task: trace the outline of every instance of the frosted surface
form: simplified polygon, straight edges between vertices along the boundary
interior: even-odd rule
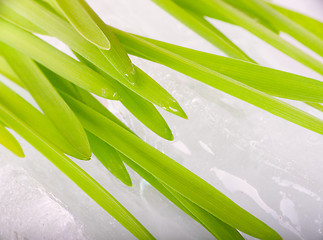
[[[323,137],[271,115],[250,105],[202,84],[162,66],[139,59],[133,58],[135,62],[174,95],[181,104],[189,116],[189,121],[183,120],[162,111],[174,133],[175,141],[170,143],[159,138],[144,127],[117,103],[104,100],[105,104],[147,141],[191,170],[220,190],[237,203],[274,228],[287,240],[292,239],[316,240],[323,239],[322,227],[323,169]],[[108,239],[133,239],[132,236],[44,158],[21,139],[26,155],[26,159],[17,159],[0,146],[0,239],[28,240],[73,239],[99,240]],[[131,171],[134,188],[125,187],[115,179],[95,160],[88,162],[79,163],[120,201],[159,239],[213,239],[209,233],[171,204],[144,181]],[[148,0],[92,0],[88,1],[102,17],[110,24],[132,32],[200,50],[221,54],[219,51],[169,16]],[[302,66],[256,38],[236,27],[212,21],[261,64],[313,77],[320,78],[317,74]],[[322,19],[323,3],[319,0],[278,0],[277,2]],[[314,114],[323,117],[317,110],[309,110]],[[301,108],[308,109],[305,105],[298,104]],[[64,45],[53,42],[64,49]]]

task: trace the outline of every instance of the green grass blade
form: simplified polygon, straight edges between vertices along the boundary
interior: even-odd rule
[[[0,123],[0,144],[2,145],[17,156],[21,158],[24,158],[25,156],[21,146],[20,145],[14,136],[4,127],[2,123]]]
[[[273,8],[290,19],[304,28],[305,28],[313,34],[315,34],[319,39],[320,37],[322,41],[323,39],[323,23],[317,20],[310,17],[294,11],[284,8],[274,4],[270,4]]]
[[[234,240],[243,239],[237,230],[224,223],[211,214],[206,211],[182,196],[170,188],[165,186],[152,175],[144,169],[130,159],[123,155],[123,161],[143,178],[157,190],[162,194],[175,205],[196,221],[200,223],[204,227],[215,237],[219,240]]]
[[[86,39],[93,44],[94,44],[100,48],[107,50],[110,49],[110,41],[101,30],[99,26],[95,22],[85,9],[83,7],[79,0],[71,0],[67,1],[63,0],[55,0],[56,4],[58,5],[60,9],[68,20],[79,33]]]
[[[120,102],[140,121],[146,126],[158,135],[168,140],[173,140],[174,138],[171,131],[169,127],[164,119],[155,107],[155,106],[135,93],[121,85],[118,89],[118,93],[120,97]],[[115,81],[115,80],[82,57],[79,54],[75,53],[79,60],[111,81]],[[114,84],[118,84],[117,82]]]
[[[4,58],[0,55],[0,74],[16,83],[16,84],[21,85],[22,85],[21,81]]]
[[[43,66],[39,64],[39,66],[44,73],[54,86],[61,91],[68,94],[77,99],[83,103],[89,106],[96,111],[103,115],[107,117],[111,120],[129,131],[131,131],[127,126],[116,117],[98,100],[92,95],[88,92],[74,85],[58,75]]]
[[[179,164],[146,143],[134,135],[75,99],[65,94],[64,99],[77,114],[84,127],[89,131],[103,140],[139,165],[165,184],[173,189],[199,206],[233,227],[238,229],[252,236],[264,239],[281,239],[277,233],[265,224],[241,208],[213,187]]]
[[[85,132],[79,121],[74,114],[39,68],[31,59],[8,46],[0,43],[0,48],[3,54],[12,68],[14,70],[47,117],[48,117],[61,134],[74,148],[78,152],[83,155],[82,159],[89,159],[91,155],[90,145]]]
[[[49,44],[35,36],[5,21],[0,18],[0,41],[23,53],[52,70],[54,71],[68,80],[83,88],[100,96],[111,99],[117,99],[117,94],[112,85],[108,81],[91,69],[58,50]]]
[[[235,229],[226,224],[200,207],[179,194],[177,192],[166,186],[168,190],[176,199],[180,201],[187,210],[190,211],[193,216],[198,219],[199,222],[218,240],[242,240],[244,239],[239,232]]]
[[[107,28],[103,22],[89,6],[84,0],[74,0],[70,1],[60,0],[56,0],[56,2],[65,15],[68,20],[83,37],[100,48],[102,52],[118,72],[128,81],[132,84],[135,84],[135,69],[130,59],[118,40],[113,33],[113,32],[108,29],[105,29],[104,33],[101,28]]]
[[[257,12],[274,26],[281,31],[285,32],[317,53],[323,57],[323,40],[311,32],[307,30],[307,26],[304,27],[291,20],[283,14],[271,7],[269,4],[262,0],[250,0],[246,1],[242,0],[238,0],[241,2],[251,8],[255,12]]]
[[[318,103],[306,102],[306,104],[318,110],[323,112],[323,106],[322,105]]]
[[[51,35],[56,37],[66,43],[69,47],[89,61],[104,71],[109,75],[142,97],[167,111],[168,111],[181,117],[186,118],[186,115],[177,102],[171,95],[156,82],[141,70],[135,66],[136,75],[136,84],[134,85],[128,81],[118,72],[97,47],[87,41],[76,31],[66,21],[40,5],[30,0],[13,0],[1,2],[0,0],[0,5],[5,4],[12,9],[35,24],[44,29]],[[105,32],[107,29],[101,29]]]
[[[220,90],[231,95],[269,112],[284,119],[299,125],[317,133],[323,134],[323,121],[312,116],[292,106],[272,97],[271,96],[233,79],[188,59],[146,41],[133,35],[115,29],[117,36],[124,45],[126,49],[130,53],[164,65]]]
[[[5,106],[12,112],[17,116],[25,121],[28,125],[37,130],[37,132],[58,148],[68,155],[73,156],[80,159],[86,159],[83,154],[81,154],[72,147],[66,140],[63,136],[59,134],[55,126],[50,122],[48,118],[36,109],[30,104],[3,84],[0,81],[0,102]]]
[[[107,50],[103,49],[101,51],[103,54],[115,68],[124,78],[132,84],[136,84],[136,71],[130,59],[125,50],[118,40],[114,34],[106,25],[96,13],[90,7],[85,0],[78,0],[82,6],[97,25],[101,29],[105,35],[109,40],[111,45],[111,48]]]
[[[91,146],[93,153],[104,166],[105,167],[117,178],[126,185],[128,186],[132,186],[132,182],[128,172],[120,156],[120,153],[109,145],[96,136],[89,132],[88,131],[88,136]]]
[[[160,41],[142,37],[135,35],[144,40],[183,57],[227,76],[261,91],[265,92],[271,95],[278,97],[302,101],[323,102],[323,83],[320,81],[290,73],[277,70],[238,60],[220,56],[174,45]]]
[[[153,0],[155,3],[181,22],[211,43],[222,51],[229,56],[232,57],[252,62],[253,60],[250,58],[240,49],[222,33],[216,28],[202,17],[192,12],[183,9],[171,0]]]
[[[179,5],[184,8],[188,11],[194,12],[199,15],[209,17],[215,19],[232,24],[238,25],[239,24],[233,22],[224,14],[220,12],[216,11],[216,12],[200,1],[182,0],[172,0],[175,2]],[[280,32],[276,29],[275,29],[273,25],[269,23],[266,19],[262,18],[261,14],[256,14],[252,11],[244,11],[246,14],[254,19],[257,19],[257,23],[258,22],[263,25],[267,28],[271,29],[271,30],[276,33]],[[224,0],[227,2],[236,7],[240,8],[244,7],[239,1],[231,0]],[[247,10],[245,9],[243,8],[243,10]]]
[[[201,0],[200,2],[204,4],[207,8],[211,9],[216,12],[223,14],[234,23],[244,28],[258,37],[292,58],[298,61],[306,66],[323,75],[323,63],[314,58],[307,54],[303,51],[281,38],[274,32],[269,29],[257,21],[257,20],[250,17],[242,11],[221,0]]]
[[[2,17],[9,22],[10,22],[30,32],[35,33],[41,34],[43,35],[47,35],[47,33],[42,29],[25,18],[18,14],[16,12],[9,8],[5,5],[2,4],[0,9],[0,13],[1,17]]]
[[[71,160],[40,136],[38,135],[36,131],[13,114],[0,103],[0,117],[9,127],[13,129],[47,158],[60,170],[76,184],[98,204],[121,224],[136,237],[139,239],[155,239],[130,212],[125,208],[108,192],[89,175]]]

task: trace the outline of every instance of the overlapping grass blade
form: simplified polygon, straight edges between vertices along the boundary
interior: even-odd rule
[[[157,4],[166,11],[174,17],[190,28],[202,37],[214,45],[226,54],[231,57],[253,62],[254,61],[250,58],[240,49],[222,33],[216,28],[202,17],[195,13],[187,10],[183,9],[171,0],[152,0]]]
[[[303,14],[290,10],[274,4],[271,4],[269,3],[273,8],[293,21],[314,34],[323,41],[323,23],[317,20]]]
[[[109,75],[139,95],[167,111],[182,117],[186,118],[186,115],[177,102],[172,96],[157,83],[140,69],[135,66],[136,76],[136,84],[132,85],[129,81],[125,80],[123,76],[115,69],[97,47],[86,40],[65,21],[57,15],[31,0],[12,0],[10,1],[6,1],[0,2],[1,5],[5,4],[12,9],[35,24],[44,29],[51,35],[56,37],[66,43],[69,47],[89,61],[104,71]],[[101,29],[105,32],[107,29]]]
[[[220,220],[200,207],[170,188],[164,185],[152,175],[144,169],[130,159],[123,155],[123,161],[134,170],[143,178],[148,182],[157,190],[162,194],[174,204],[191,217],[198,222],[204,227],[215,237],[219,240],[236,240],[243,239],[237,230],[224,223]]]
[[[40,28],[36,25],[30,22],[30,21],[18,14],[10,8],[9,8],[5,5],[2,4],[0,9],[0,13],[1,17],[10,22],[30,32],[35,33],[41,34],[43,35],[47,35],[47,34],[44,30]]]
[[[89,132],[87,132],[92,151],[98,159],[113,175],[119,179],[128,186],[131,186],[132,184],[129,174],[122,161],[120,155],[121,154],[97,137]],[[70,95],[94,109],[129,131],[131,130],[118,119],[106,108],[95,98],[89,93],[85,90],[81,89],[52,72],[46,68],[40,65],[40,67],[44,73],[60,92],[63,92]]]
[[[12,113],[9,109],[3,106],[0,101],[0,117],[8,126],[14,130],[25,139],[55,165],[59,169],[76,184],[98,204],[121,224],[136,237],[139,239],[154,239],[154,238],[142,224],[108,192],[89,175],[71,160],[68,158],[60,151],[53,146],[38,134],[38,132]]]
[[[174,139],[171,131],[169,127],[164,119],[158,111],[153,104],[142,98],[140,96],[119,84],[118,93],[120,97],[119,101],[140,121],[146,126],[158,135],[168,140],[172,140]],[[114,82],[117,84],[119,83],[117,82],[104,72],[89,62],[81,56],[79,54],[75,53],[78,59],[79,59],[88,66],[102,75],[107,79]]]
[[[191,201],[187,200],[187,208],[185,207],[172,195],[176,192],[172,194],[155,178],[149,173],[120,153],[118,153],[121,160],[125,161],[128,165],[136,171],[148,181],[175,204],[192,217],[196,220],[200,222],[201,221],[188,210],[192,208],[196,211],[195,214],[198,214],[200,218],[204,218],[209,219],[206,223],[203,219],[201,220],[205,223],[201,223],[205,228],[220,239],[232,239],[227,236],[238,236],[236,230],[223,223],[212,215],[207,212],[196,205],[192,204],[188,204]],[[83,101],[89,104],[93,107],[98,111],[106,116],[111,120],[120,126],[127,131],[131,132],[124,124],[117,119],[105,108],[98,101],[85,91],[79,89],[83,94],[78,95]],[[57,75],[54,82],[58,83],[57,86],[61,92],[63,88],[68,94],[72,92],[65,85],[70,85],[67,81],[64,82]],[[50,71],[43,68],[43,69],[48,77]],[[123,182],[127,183],[126,179],[124,179],[125,176],[122,177]],[[96,148],[92,147],[93,152],[95,153],[95,149]],[[71,94],[77,97],[77,94]],[[224,236],[224,238],[220,238],[220,236]],[[231,238],[234,239],[239,239],[237,238]],[[126,174],[125,172],[121,174]],[[58,82],[62,81],[61,83]],[[107,159],[103,160],[106,161]],[[99,153],[102,154],[102,152]],[[120,177],[120,175],[117,176]]]
[[[306,104],[318,110],[323,112],[323,106],[321,104],[317,103],[307,102]]]
[[[24,153],[21,146],[14,136],[7,130],[3,124],[3,123],[0,122],[0,144],[2,145],[16,155],[21,158],[25,157]]]
[[[198,80],[222,91],[254,105],[275,115],[313,131],[323,135],[323,121],[312,116],[284,102],[274,98],[269,95],[262,92],[206,67],[184,57],[176,54],[135,36],[116,29],[114,29],[118,37],[130,54],[133,54],[164,65]]]
[[[232,22],[228,17],[227,19],[226,15],[220,12],[216,12],[212,9],[211,9],[201,1],[179,0],[172,0],[182,7],[187,10],[195,13],[201,16],[204,16],[215,19],[232,24],[238,25],[239,24]],[[258,22],[271,30],[276,33],[280,32],[271,24],[259,15],[251,11],[244,12],[254,19],[257,19]],[[240,2],[241,1],[229,0],[224,0],[227,2],[236,7],[237,7],[241,9],[243,6]]]
[[[20,85],[22,84],[15,73],[14,72],[11,68],[7,62],[1,55],[1,52],[0,55],[0,74],[16,83],[18,83],[18,85]]]
[[[93,44],[94,44],[100,48],[107,50],[110,49],[110,41],[101,30],[99,26],[95,22],[85,9],[83,7],[79,0],[71,0],[67,1],[63,0],[55,0],[57,5],[64,14],[65,16],[75,29],[86,39]]]
[[[231,22],[244,28],[258,37],[292,58],[298,61],[306,66],[323,75],[323,65],[321,62],[307,54],[305,52],[291,44],[287,41],[281,38],[274,32],[270,29],[260,23],[255,19],[249,16],[241,10],[232,6],[224,1],[220,0],[202,0],[198,2],[201,3],[206,9],[207,7],[209,12],[211,10],[227,17]],[[314,42],[315,47],[321,48],[317,44],[317,42]],[[187,0],[193,2],[196,6],[197,2],[192,0],[191,0]]]
[[[118,40],[114,34],[99,17],[86,2],[85,0],[78,0],[84,9],[89,15],[97,25],[105,36],[109,39],[111,47],[110,49],[102,49],[101,51],[104,55],[121,75],[128,81],[132,84],[136,84],[136,71],[130,59],[125,50]],[[58,0],[61,1],[65,0]]]
[[[323,57],[323,40],[314,34],[307,30],[307,27],[304,27],[291,20],[283,14],[271,7],[269,4],[262,0],[247,0],[249,1],[241,0],[236,1],[250,8],[251,10],[264,18],[279,30],[285,32],[317,53]]]
[[[170,188],[166,186],[165,186],[172,195],[187,209],[201,225],[202,225],[218,240],[242,240],[244,239],[239,232],[235,229],[226,224],[200,207],[179,194]]]
[[[114,175],[127,185],[131,187],[131,180],[127,171],[118,154],[115,149],[111,149],[111,147],[94,136],[90,133],[86,133],[92,135],[92,137],[89,141],[92,147],[92,151],[105,167],[109,166],[108,170]],[[44,67],[40,65],[39,66],[44,73],[60,91],[63,91],[84,102],[88,104],[95,109],[116,122],[118,124],[122,126],[127,129],[128,128],[111,113],[98,101],[89,93],[79,88],[78,88]],[[26,87],[19,80],[13,79],[9,77],[9,79],[21,86]],[[11,71],[9,64],[8,66],[8,70]],[[0,73],[2,72],[1,65],[0,66]]]
[[[203,209],[192,203],[186,199],[186,207],[179,201],[173,195],[180,195],[175,192],[171,193],[154,177],[148,172],[132,161],[121,153],[116,150],[106,143],[104,142],[105,146],[105,150],[101,150],[103,151],[113,149],[118,155],[118,159],[125,162],[129,166],[152,185],[155,188],[176,205],[194,219],[199,222],[218,239],[228,240],[230,239],[235,240],[241,238],[240,234],[233,228],[224,223]],[[98,112],[102,114],[112,121],[131,133],[133,132],[128,128],[105,108],[102,104],[85,91],[81,90],[80,94],[69,94],[84,103],[90,106]],[[124,164],[123,166],[117,166],[117,169],[122,168],[122,175],[114,175],[117,177],[127,185],[128,181],[127,179],[128,174],[123,171]],[[67,83],[63,79],[53,78],[54,82],[58,82],[63,81],[59,88],[66,90],[66,87],[61,87]],[[105,155],[103,159],[99,158],[100,161],[106,162]],[[96,156],[95,148],[93,145],[92,150]],[[190,212],[194,210],[195,216]],[[102,153],[98,151],[100,157]],[[91,136],[89,139],[91,144]],[[181,197],[182,200],[186,198]],[[96,137],[100,142],[101,140]],[[191,207],[193,210],[190,211]],[[110,171],[113,173],[115,171]],[[92,136],[96,136],[92,134]]]
[[[59,134],[55,126],[51,123],[47,117],[37,110],[30,104],[18,95],[11,91],[10,89],[0,82],[0,100],[3,105],[6,105],[7,108],[17,116],[22,119],[24,119],[24,122],[34,129],[45,138],[52,144],[68,155],[73,156],[80,159],[84,159],[84,155],[75,150],[66,140],[63,136]]]
[[[323,102],[323,83],[317,80],[286,72],[277,70],[238,60],[217,55],[199,51],[183,47],[152,39],[146,38],[136,35],[138,37],[157,46],[181,56],[191,61],[193,61],[208,68],[230,77],[254,88],[274,96],[289,99],[302,101]]]
[[[114,122],[126,129],[130,130],[127,126],[116,117],[104,106],[103,106],[101,102],[88,92],[76,86],[69,82],[68,82],[63,78],[46,68],[40,65],[40,67],[44,73],[45,73],[48,78],[56,88],[72,96],[90,107],[101,114],[107,117]]]
[[[61,0],[55,0],[57,4],[65,15],[68,20],[81,35],[86,39],[100,48],[117,71],[133,84],[136,82],[134,77],[135,71],[133,66],[126,52],[121,45],[118,40],[110,30],[109,35],[104,33],[101,29],[102,24],[98,23],[96,19],[99,19],[85,1],[81,0],[73,0],[69,1]]]
[[[178,195],[176,192],[171,193],[154,177],[148,172],[119,152],[106,143],[105,144],[110,147],[107,149],[113,149],[118,153],[118,157],[134,170],[141,176],[151,184],[155,188],[176,205],[194,219],[199,222],[218,239],[228,240],[230,239],[235,240],[241,238],[240,234],[233,228],[224,223],[203,209],[192,203],[186,199],[186,207],[174,197],[175,194]],[[83,94],[75,95],[70,95],[90,106],[94,109],[108,118],[129,132],[132,133],[130,129],[128,128],[105,108],[98,101],[85,91],[82,90]],[[120,180],[126,183],[128,177],[123,176]],[[195,212],[194,216],[190,211],[191,207]],[[92,148],[95,155],[96,155],[94,146]],[[54,78],[56,83],[58,79],[56,78]],[[60,87],[60,89],[64,89],[64,87]],[[195,217],[196,214],[199,218]],[[63,84],[67,82],[65,80]],[[104,158],[103,161],[107,161]],[[123,168],[123,166],[119,166],[119,167]]]
[[[64,98],[77,115],[85,128],[89,131],[103,140],[149,172],[159,180],[179,193],[202,208],[209,212],[231,226],[240,230],[252,236],[262,239],[281,239],[277,233],[265,224],[237,205],[217,190],[185,168],[143,141],[134,135],[80,102],[64,93]]]
[[[132,182],[128,172],[120,156],[120,153],[109,145],[96,136],[89,132],[88,131],[88,136],[91,147],[93,153],[98,159],[112,174],[126,185],[128,186],[132,186]]]
[[[111,99],[117,99],[117,94],[113,86],[109,82],[96,72],[53,47],[49,44],[35,36],[5,21],[0,18],[0,41],[1,41],[32,58],[70,81],[83,88],[100,96]]]
[[[9,64],[23,83],[26,88],[33,97],[44,113],[50,119],[54,126],[58,129],[60,134],[65,137],[65,138],[75,150],[79,152],[79,154],[83,155],[82,159],[90,159],[91,155],[90,146],[85,132],[81,124],[74,114],[39,68],[31,59],[7,45],[0,43],[0,49],[5,57]]]

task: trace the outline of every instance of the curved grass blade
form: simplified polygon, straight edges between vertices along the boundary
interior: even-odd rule
[[[35,36],[5,21],[0,18],[0,41],[25,54],[72,82],[81,87],[102,97],[113,99],[117,99],[117,94],[113,86],[100,75],[91,69],[58,50],[49,44]]]
[[[68,20],[79,33],[86,39],[93,44],[103,49],[108,50],[111,48],[109,40],[101,30],[99,26],[95,22],[85,9],[82,6],[79,0],[68,0],[70,1],[62,0],[55,0],[56,4],[58,5],[60,9]]]
[[[323,63],[314,58],[307,54],[303,51],[278,36],[277,34],[258,22],[257,20],[250,17],[247,14],[240,10],[221,0],[202,0],[198,2],[200,2],[212,11],[220,13],[225,15],[231,22],[244,28],[258,37],[292,58],[319,73],[323,76]]]
[[[0,121],[0,144],[2,145],[17,156],[21,158],[24,158],[25,156],[23,151],[20,145],[16,139],[4,126]]]
[[[128,158],[119,152],[118,153],[120,159],[125,162],[133,169],[143,177],[149,182],[177,206],[197,221],[200,221],[188,210],[160,183],[149,173],[143,169],[133,162]],[[219,239],[223,239],[227,240],[232,239],[232,240],[239,239],[237,231],[222,222],[218,220],[212,215],[208,213],[204,210],[200,208],[201,213],[202,211],[202,216],[210,220],[203,221],[206,229]],[[79,94],[69,94],[72,96],[81,101],[105,116],[126,130],[130,132],[132,131],[128,128],[119,120],[113,115],[97,100],[91,95],[87,92],[78,88]],[[62,81],[59,85],[59,89],[66,89],[65,85],[72,85],[69,83],[63,80],[65,79],[54,78],[56,83]],[[96,156],[96,153],[94,147],[91,148]],[[123,182],[127,183],[126,179],[122,178]],[[104,143],[110,147],[108,149],[113,148],[106,143]],[[196,212],[198,207],[194,206]],[[213,221],[211,221],[212,218],[216,219]],[[233,235],[233,238],[228,237]],[[219,236],[225,236],[222,238]]]
[[[237,230],[224,223],[211,214],[206,211],[182,196],[168,188],[167,188],[152,175],[144,169],[142,168],[130,159],[118,151],[113,149],[119,153],[120,160],[124,162],[135,171],[148,182],[157,190],[173,203],[196,221],[206,228],[213,236],[220,240],[232,240],[243,239]],[[131,133],[132,133],[125,125],[120,122],[115,122],[114,119],[114,114],[112,118],[108,116],[106,117],[111,120],[123,128]],[[185,206],[177,199],[180,197],[182,202],[185,201]],[[109,145],[110,149],[112,147]]]
[[[132,84],[136,84],[136,71],[127,53],[114,34],[106,25],[101,19],[92,9],[86,2],[85,0],[78,0],[80,4],[93,20],[101,30],[105,36],[109,39],[111,47],[110,49],[100,49],[103,54],[120,74],[128,81]]]
[[[39,65],[39,66],[44,73],[54,86],[61,91],[65,92],[66,93],[77,99],[83,103],[89,106],[96,111],[105,116],[122,127],[131,131],[127,126],[116,117],[104,106],[103,106],[101,102],[88,92],[74,85],[58,75],[41,65]]]
[[[46,31],[45,31],[25,18],[18,14],[16,12],[9,8],[5,5],[2,4],[0,8],[0,13],[1,17],[2,17],[9,22],[10,22],[30,32],[35,33],[41,34],[43,35],[47,35]]]
[[[28,0],[13,0],[0,2],[0,8],[4,3],[9,7],[35,24],[44,29],[51,35],[56,37],[66,43],[69,47],[112,77],[142,97],[167,111],[184,118],[188,118],[185,113],[175,99],[155,81],[141,70],[135,66],[136,76],[136,84],[134,85],[125,80],[123,76],[114,68],[98,48],[86,40],[65,21],[61,18],[35,2]],[[107,29],[101,29],[105,32]]]
[[[293,21],[304,28],[305,28],[309,31],[314,34],[319,38],[321,38],[322,41],[323,39],[323,23],[317,20],[303,14],[290,10],[274,4],[269,3],[273,8]]]
[[[0,43],[0,49],[13,70],[14,70],[47,117],[48,117],[59,132],[70,144],[77,151],[83,156],[82,159],[89,159],[91,155],[90,145],[85,132],[79,121],[71,110],[38,67],[31,59],[8,46]]]
[[[37,130],[37,132],[58,148],[68,155],[75,157],[79,159],[86,159],[83,154],[81,154],[72,147],[69,142],[67,142],[63,136],[59,134],[55,126],[51,123],[47,117],[37,110],[30,104],[17,94],[12,91],[5,85],[0,82],[0,100],[1,104],[7,107],[13,113],[17,116],[22,119],[31,127]]]
[[[235,229],[226,224],[200,207],[179,194],[170,188],[166,186],[165,186],[172,195],[192,214],[198,221],[202,225],[218,240],[242,240],[244,239],[239,232]]]
[[[240,49],[221,32],[211,24],[202,17],[192,12],[183,9],[172,1],[168,0],[153,0],[155,3],[181,22],[211,43],[222,51],[226,54],[231,57],[253,62],[254,61],[250,58]]]
[[[204,210],[193,204],[189,205],[187,204],[188,209],[194,208],[194,211],[198,211],[197,213],[204,223],[204,224],[200,223],[209,231],[215,236],[219,239],[239,239],[240,234],[235,230],[214,217],[214,216],[208,213]],[[120,158],[149,182],[176,205],[196,220],[200,222],[192,213],[188,210],[160,183],[149,173],[133,162],[123,154],[119,153]],[[106,116],[111,120],[123,128],[127,131],[131,133],[131,132],[123,123],[118,120],[116,122],[114,115],[111,115],[111,113],[99,103],[98,105],[94,104],[91,106],[95,106],[95,109]],[[94,102],[97,101],[95,98],[93,98]],[[223,235],[223,238],[219,237]],[[88,103],[90,102],[84,101]]]
[[[238,25],[237,24],[233,22],[224,14],[220,12],[216,12],[211,9],[201,1],[181,0],[172,0],[176,3],[188,11],[194,12],[200,16],[204,16],[215,19],[232,24]],[[256,14],[253,12],[249,11],[245,11],[246,14],[254,19],[257,19],[257,23],[258,22],[266,27],[276,33],[280,32],[271,24],[263,18],[262,18],[260,14]],[[224,0],[234,6],[239,8],[239,6],[241,10],[242,5],[239,1],[231,0]]]
[[[0,74],[16,83],[19,85],[22,85],[21,81],[19,80],[17,75],[15,73],[11,68],[7,62],[1,55],[1,52],[0,55]]]
[[[116,150],[112,148],[100,139],[95,136],[89,132],[87,132],[88,138],[91,146],[91,150],[101,163],[116,177],[128,186],[132,186],[132,183],[129,174],[120,158],[120,154]],[[40,64],[40,67],[44,73],[59,90],[70,95],[84,103],[88,105],[95,110],[100,112],[118,124],[126,129],[129,129],[97,100],[89,93],[68,82],[64,79],[42,66]]]
[[[123,155],[123,161],[149,183],[169,200],[193,219],[198,222],[215,237],[219,240],[239,240],[243,238],[237,230],[231,227],[220,220],[200,207],[170,188],[164,185],[148,172],[130,159]]]
[[[158,135],[168,140],[173,140],[174,138],[172,133],[169,127],[164,119],[155,107],[155,106],[135,93],[126,88],[119,84],[118,93],[120,97],[119,101],[140,121],[146,126]],[[113,81],[117,84],[117,82],[104,72],[89,62],[81,56],[76,53],[75,54],[79,60],[111,81]]]
[[[78,116],[81,122],[86,129],[103,140],[129,158],[154,176],[162,182],[202,208],[209,212],[231,226],[240,230],[252,236],[262,239],[281,239],[277,233],[265,224],[237,205],[217,190],[197,176],[176,162],[149,145],[134,135],[80,102],[65,94],[63,94],[66,101]]]
[[[120,153],[109,145],[96,136],[89,132],[87,132],[89,140],[93,153],[104,166],[105,167],[117,178],[126,185],[128,186],[132,186],[132,182],[128,172],[120,156]]]
[[[244,1],[240,0],[238,1],[247,6],[255,12],[256,12],[264,18],[274,26],[281,31],[285,32],[300,42],[320,55],[323,56],[323,40],[311,32],[307,30],[307,27],[304,27],[291,20],[283,14],[271,7],[269,4],[262,0],[252,0]]]
[[[35,129],[24,123],[21,119],[14,115],[11,111],[0,104],[0,117],[9,127],[13,129],[39,151],[78,186],[98,204],[121,224],[136,237],[139,239],[155,239],[142,224],[107,191],[89,175],[71,160],[68,158],[60,151],[54,147],[37,133]]]
[[[323,83],[317,80],[286,72],[277,70],[246,62],[234,59],[216,55],[187,48],[152,39],[146,38],[136,35],[138,37],[150,43],[188,59],[215,71],[230,77],[254,88],[274,96],[289,99],[302,101],[323,102]]]
[[[220,90],[231,95],[269,112],[277,116],[320,134],[323,134],[323,121],[312,116],[292,106],[270,96],[262,92],[215,71],[174,53],[157,46],[133,35],[115,29],[116,34],[127,50],[130,53],[164,65]]]

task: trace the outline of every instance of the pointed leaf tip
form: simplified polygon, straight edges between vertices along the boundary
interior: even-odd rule
[[[2,145],[17,156],[24,159],[25,155],[21,146],[13,135],[0,123],[0,144]]]
[[[101,49],[108,50],[110,49],[110,42],[106,36],[101,30],[100,28],[93,19],[84,8],[79,0],[68,0],[70,1],[62,0],[56,0],[57,4],[73,27],[87,40]]]

